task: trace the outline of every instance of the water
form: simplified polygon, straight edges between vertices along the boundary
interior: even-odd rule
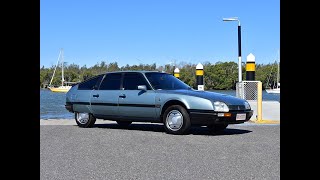
[[[70,112],[65,109],[66,93],[54,93],[49,90],[40,90],[40,119],[72,119],[74,118],[74,114]]]
[[[54,93],[49,90],[42,90],[41,88],[40,93],[40,119],[74,119],[74,114],[69,112],[65,108],[65,99],[66,93]],[[264,91],[263,92],[263,101],[279,101],[280,103],[280,94],[269,94]],[[214,90],[214,92],[222,93],[227,94],[234,96],[236,95],[236,91],[234,90]]]

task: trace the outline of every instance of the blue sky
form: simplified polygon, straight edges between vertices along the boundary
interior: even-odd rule
[[[245,62],[248,54],[253,53],[258,64],[266,64],[274,62],[278,57],[278,52],[280,48],[280,0],[261,0],[257,1],[247,0],[124,0],[40,0],[40,66],[50,67],[56,64],[60,48],[64,48],[64,60],[69,64],[74,63],[81,66],[86,65],[90,67],[102,61],[109,62],[118,62],[119,66],[139,64],[149,64],[156,63],[158,67],[176,60],[176,63],[183,62],[196,64],[206,62],[215,63],[219,61],[233,61],[238,63],[237,22],[223,22],[222,17],[238,17],[241,23],[242,61]]]

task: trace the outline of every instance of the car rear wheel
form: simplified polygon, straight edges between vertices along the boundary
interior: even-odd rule
[[[179,105],[172,105],[166,109],[163,115],[163,121],[166,132],[172,134],[176,134],[178,135],[187,133],[189,131],[191,124],[189,115],[185,108]]]
[[[133,122],[129,121],[116,121],[118,125],[122,126],[120,127],[126,127],[128,126]]]
[[[77,123],[79,127],[88,128],[93,127],[94,123],[95,123],[96,119],[92,114],[87,113],[83,113],[75,112],[75,117],[76,123]]]
[[[218,133],[224,131],[228,125],[229,124],[212,124],[214,125],[209,125],[207,126],[209,130],[210,133]]]

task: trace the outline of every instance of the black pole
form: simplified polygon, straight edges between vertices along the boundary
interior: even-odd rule
[[[238,54],[240,58],[241,56],[241,27],[242,26],[238,25]]]
[[[174,75],[174,72],[175,66],[174,64],[172,71],[172,75]]]

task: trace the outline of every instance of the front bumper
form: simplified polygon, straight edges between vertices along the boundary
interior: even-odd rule
[[[251,118],[253,114],[253,110],[233,110],[228,112],[232,114],[231,115],[230,117],[219,117],[217,112],[210,110],[189,110],[191,124],[198,125],[203,125],[222,124],[236,124],[243,123],[247,121]],[[243,114],[245,113],[246,115],[246,119],[244,120],[236,120],[237,113],[238,114]]]

